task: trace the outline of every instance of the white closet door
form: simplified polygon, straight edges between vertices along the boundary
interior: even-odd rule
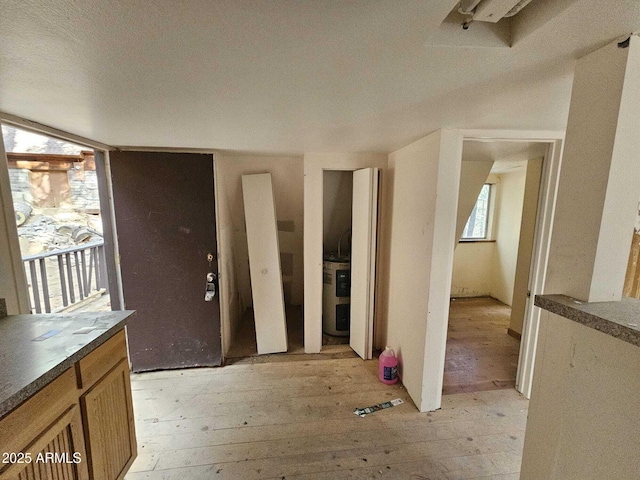
[[[378,168],[368,168],[355,171],[353,175],[352,237],[351,262],[350,347],[363,359],[372,359],[375,270],[377,228]]]
[[[258,354],[262,354],[287,352],[287,334],[277,226],[276,212],[270,173],[265,174],[243,175],[242,181],[252,294]]]

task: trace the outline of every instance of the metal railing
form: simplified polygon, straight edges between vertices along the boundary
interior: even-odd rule
[[[106,262],[103,242],[99,241],[65,249],[37,254],[23,257],[24,266],[29,285],[29,294],[31,311],[37,313],[43,313],[43,303],[45,313],[59,311],[69,306],[80,302],[97,292],[108,291],[108,284]]]

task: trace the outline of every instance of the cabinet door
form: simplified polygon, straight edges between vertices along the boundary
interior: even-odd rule
[[[13,458],[6,458],[10,461],[20,461],[24,463],[13,463],[0,473],[0,480],[88,480],[87,460],[85,452],[80,409],[77,404],[71,407],[30,445],[19,452],[12,452],[20,455]]]
[[[129,372],[127,359],[123,359],[106,375],[93,386],[81,399],[86,441],[88,446],[89,454],[89,466],[90,478],[98,480],[113,480],[123,478],[126,472],[136,456],[137,448],[136,444]]]

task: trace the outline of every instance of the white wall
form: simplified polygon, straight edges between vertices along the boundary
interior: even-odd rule
[[[620,48],[617,41],[579,59],[576,66],[554,221],[545,291],[551,293],[563,293],[584,301],[615,301],[621,298],[638,200],[640,180],[637,155],[640,150],[640,138],[637,119],[640,102],[640,37],[631,34],[627,48]]]
[[[525,188],[521,219],[520,234],[514,282],[511,314],[509,330],[516,333],[522,334],[527,304],[533,252],[540,190],[543,164],[544,158],[532,159],[527,162]]]
[[[428,291],[436,197],[438,165],[440,149],[440,132],[436,132],[389,155],[389,168],[394,171],[394,195],[390,229],[391,233],[388,305],[387,344],[393,348],[399,360],[399,375],[404,385],[417,407],[421,406],[425,339],[428,308]]]
[[[451,297],[463,297],[492,296],[493,278],[492,272],[493,268],[493,259],[496,246],[495,242],[459,242],[455,250],[453,268],[451,291]]]
[[[526,428],[521,474],[522,480],[566,480],[635,479],[640,471],[640,413],[638,405],[640,353],[639,347],[544,310],[541,317],[540,334]]]
[[[458,191],[451,185],[458,185],[461,163],[462,138],[458,133],[442,129],[389,155],[389,167],[393,174],[393,202],[390,227],[387,344],[396,350],[400,363],[400,377],[410,396],[421,411],[439,408],[441,398],[448,311],[448,301],[454,245]],[[425,372],[425,364],[429,365],[429,370]]]
[[[385,183],[385,173],[387,169],[387,155],[376,153],[346,154],[312,153],[304,155],[304,326],[305,353],[317,353],[321,351],[322,345],[322,273],[323,251],[323,183],[325,170],[343,170],[352,171],[358,169],[370,167],[378,167],[380,171],[382,193],[379,200],[382,209],[386,208]],[[384,216],[380,215],[379,231],[384,231]],[[378,313],[375,313],[374,330],[378,324]],[[376,303],[381,300],[376,292]],[[383,245],[378,247],[379,250],[385,248],[383,239]],[[381,271],[385,272],[383,264]],[[377,286],[377,293],[381,288]]]
[[[0,129],[0,297],[6,300],[8,314],[29,313],[28,294],[27,285],[22,264],[11,191],[7,162],[2,135]]]
[[[455,248],[451,289],[451,297],[462,297],[491,296],[492,283],[492,264],[495,247],[495,242],[458,242],[460,238],[483,185],[487,183],[495,184],[500,180],[494,175],[489,174],[494,163],[494,159],[478,160],[465,160],[464,155],[469,149],[465,150],[463,145],[463,158],[461,169],[456,227]],[[495,201],[495,196],[491,200]],[[490,237],[492,232],[488,232]]]
[[[285,290],[285,300],[290,304],[301,305],[303,296],[303,166],[302,157],[242,156],[226,155],[215,155],[218,220],[221,258],[222,262],[220,282],[227,314],[223,316],[223,351],[227,351],[233,341],[241,316],[245,309],[252,306],[247,244],[241,181],[242,175],[256,173],[271,173],[279,228],[279,240],[281,256],[288,255],[292,269],[287,270],[283,260],[283,282]]]
[[[637,153],[640,149],[640,138],[637,133],[637,116],[640,103],[640,39],[633,34],[626,48],[620,48],[616,41],[578,60],[575,75],[551,241],[545,291],[565,294],[586,302],[617,301],[621,299],[640,182]],[[553,314],[543,311],[524,446],[521,479],[564,479],[637,478],[639,470],[640,419],[638,407],[640,348]]]
[[[498,201],[496,205],[494,233],[496,241],[496,247],[494,253],[492,274],[493,282],[491,296],[508,305],[512,304],[515,275],[518,251],[526,175],[526,168],[520,168],[512,173],[499,175]]]

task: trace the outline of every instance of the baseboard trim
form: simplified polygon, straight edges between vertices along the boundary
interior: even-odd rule
[[[451,300],[470,299],[483,299],[487,298],[496,300],[498,300],[493,297],[489,295],[479,295],[459,296],[451,295],[450,298]]]

